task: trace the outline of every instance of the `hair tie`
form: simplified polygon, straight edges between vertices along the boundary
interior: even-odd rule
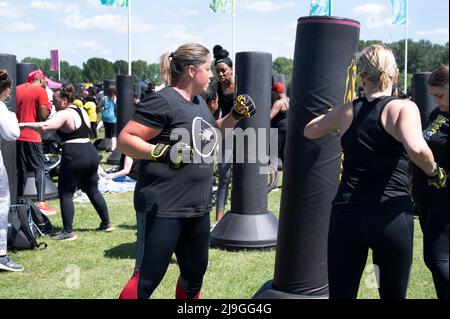
[[[169,58],[173,58],[174,56],[173,52],[171,52],[169,56]]]

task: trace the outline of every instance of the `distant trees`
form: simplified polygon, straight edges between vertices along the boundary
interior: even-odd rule
[[[281,74],[285,75],[286,79],[286,89],[288,94],[290,94],[291,90],[292,71],[293,65],[293,59],[291,59],[283,57],[277,57],[273,62],[272,71],[272,75]]]
[[[91,82],[96,83],[101,82],[105,79],[114,79],[116,75],[122,74],[128,74],[128,62],[123,60],[112,62],[102,58],[92,58],[83,63],[83,68],[72,65],[65,61],[61,61],[61,80],[72,83]],[[448,42],[444,45],[434,44],[426,40],[421,40],[417,42],[408,39],[408,87],[410,92],[411,86],[411,78],[414,73],[430,71],[441,65],[448,64],[449,54],[449,46]],[[132,61],[132,73],[137,80],[151,81],[161,85],[161,80],[159,70],[159,64],[155,63],[148,63],[142,60]],[[286,78],[286,84],[288,93],[290,93],[292,76],[293,60],[285,57],[277,57],[273,62],[273,74],[284,74]],[[396,58],[397,63],[400,70],[399,81],[400,90],[403,88],[404,66],[404,52],[405,40],[391,43],[385,43],[385,45],[391,48]],[[41,59],[28,57],[22,60],[23,63],[34,63],[48,76],[55,80],[57,79],[57,72],[50,72],[50,59]],[[361,40],[358,44],[358,51],[373,44],[384,44],[380,40],[371,40],[365,41]]]
[[[411,82],[413,74],[420,72],[426,72],[431,71],[442,65],[448,65],[449,57],[449,45],[448,41],[445,45],[434,44],[426,40],[420,40],[416,42],[408,39],[408,66],[407,70],[408,74],[408,92],[411,93]],[[367,40],[369,41],[360,40],[358,44],[358,52],[367,47],[374,44],[383,44],[391,48],[393,52],[400,71],[398,82],[399,84],[399,89],[402,90],[404,85],[404,74],[405,42],[404,40],[391,43],[384,43],[378,40]],[[293,60],[282,57],[274,59],[273,66],[273,74],[282,74],[286,75],[288,92],[290,92]],[[357,79],[357,86],[359,86],[359,76]]]
[[[119,60],[112,62],[102,58],[92,58],[83,63],[83,68],[74,65],[70,65],[67,61],[60,61],[61,75],[61,82],[78,83],[89,82],[96,83],[103,82],[104,79],[115,79],[116,75],[128,75],[128,62],[123,60]],[[159,85],[161,83],[159,71],[159,64],[149,64],[145,61],[140,60],[136,61],[132,61],[132,73],[135,77],[137,81],[142,80],[147,81],[151,81]],[[58,80],[58,76],[57,72],[50,71],[50,59],[42,59],[31,57],[26,57],[20,62],[25,63],[31,63],[35,64],[50,78],[54,80]]]

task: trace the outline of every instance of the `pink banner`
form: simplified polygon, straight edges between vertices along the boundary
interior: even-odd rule
[[[51,50],[50,53],[50,60],[51,58],[50,65],[50,70],[53,71],[59,71],[59,54],[58,50]]]

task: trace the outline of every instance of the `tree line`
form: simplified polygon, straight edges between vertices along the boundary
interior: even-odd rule
[[[78,83],[83,83],[88,82],[95,83],[101,83],[106,79],[115,79],[117,75],[128,75],[128,62],[123,60],[112,62],[102,58],[91,58],[83,63],[83,68],[74,65],[70,65],[67,61],[61,61],[60,64],[61,82]],[[142,60],[138,60],[131,63],[132,73],[137,80],[150,81],[160,85],[159,64],[150,64]],[[50,71],[50,58],[42,59],[30,57],[26,57],[20,62],[25,63],[31,63],[35,64],[49,77],[54,80],[57,80],[58,76],[57,72]]]
[[[408,39],[408,61],[407,70],[408,94],[411,95],[411,83],[413,74],[421,72],[429,72],[442,65],[448,65],[449,55],[449,45],[448,41],[445,45],[434,44],[426,40],[420,40],[416,42]],[[359,51],[373,44],[382,44],[388,47],[392,50],[399,68],[400,72],[398,81],[399,85],[399,90],[402,90],[404,85],[405,45],[405,40],[391,43],[384,43],[378,40],[372,40],[366,41],[360,40],[358,44],[358,51]],[[290,92],[292,75],[293,60],[283,57],[279,57],[273,61],[273,74],[285,74],[288,93]],[[360,86],[358,77],[357,86]]]
[[[73,83],[77,83],[88,82],[97,83],[101,82],[105,79],[113,79],[118,75],[128,74],[128,63],[123,60],[112,62],[102,58],[91,58],[84,63],[82,68],[74,65],[70,65],[67,61],[61,61],[61,80]],[[448,65],[449,44],[448,42],[444,45],[434,44],[426,40],[420,40],[417,42],[408,39],[408,92],[410,92],[411,86],[411,80],[414,73],[431,71],[441,65]],[[138,80],[151,81],[157,84],[161,84],[161,80],[159,72],[159,64],[155,63],[148,63],[142,60],[132,61],[132,73]],[[397,63],[400,70],[399,81],[399,86],[402,90],[404,79],[404,64],[405,40],[391,43],[383,43],[382,41],[374,40],[365,41],[360,39],[358,46],[358,51],[373,44],[383,44],[391,48],[396,58]],[[293,60],[285,57],[278,57],[273,62],[273,74],[284,74],[286,78],[286,84],[289,94],[291,86]],[[22,60],[23,63],[34,63],[47,75],[53,79],[57,79],[57,74],[50,71],[50,59],[41,59],[28,57]]]

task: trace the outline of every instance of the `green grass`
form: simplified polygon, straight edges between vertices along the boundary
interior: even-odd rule
[[[29,251],[11,252],[12,258],[26,267],[22,273],[0,273],[0,299],[17,298],[116,298],[131,275],[134,264],[136,229],[135,215],[132,202],[132,192],[105,195],[109,208],[111,220],[116,227],[116,231],[109,233],[98,233],[93,230],[99,225],[99,219],[90,203],[76,204],[74,227],[79,239],[71,242],[55,242],[46,237],[39,239],[48,243],[48,248],[41,251]],[[273,278],[275,251],[246,251],[232,252],[215,249],[210,249],[210,265],[205,276],[202,292],[202,298],[228,299],[233,298],[251,298],[258,289],[268,280]],[[414,248],[414,261],[408,293],[408,298],[435,298],[431,276],[422,259],[422,235],[416,220]],[[175,287],[179,272],[177,264],[171,264],[161,284],[151,298],[173,298]],[[378,298],[377,290],[364,283],[373,281],[364,273],[358,298]],[[281,188],[269,194],[269,209],[278,216]],[[57,215],[50,218],[54,225],[60,229],[62,225],[61,218]],[[59,200],[52,200],[50,204],[59,208]],[[210,216],[213,220],[214,213]]]

